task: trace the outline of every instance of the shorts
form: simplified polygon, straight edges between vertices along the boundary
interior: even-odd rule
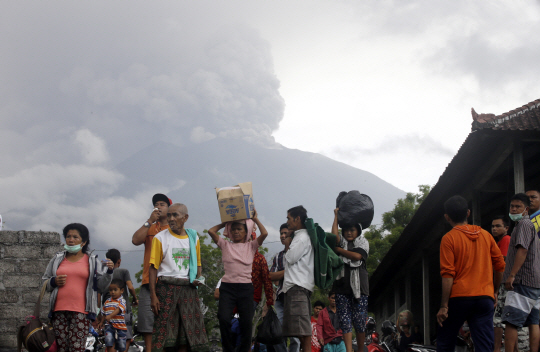
[[[283,336],[303,337],[312,335],[311,318],[311,299],[310,301],[311,291],[299,286],[295,285],[285,293],[284,304],[284,310],[282,330],[283,330]]]
[[[505,324],[502,323],[502,316],[506,298],[507,294],[508,291],[505,289],[504,284],[501,284],[500,289],[499,287],[497,306],[496,304],[493,320],[493,324],[494,328],[505,328]]]
[[[108,324],[105,329],[105,345],[108,347],[112,347],[114,346],[117,351],[126,351],[126,330],[121,330],[115,328]]]
[[[353,324],[357,334],[365,332],[367,319],[368,319],[368,296],[362,295],[357,299],[352,295],[335,294],[336,305],[341,327],[343,334],[352,332],[352,328]]]
[[[325,344],[323,348],[323,352],[346,352],[346,347],[344,341],[342,341],[338,344]]]
[[[540,304],[540,288],[535,288],[519,284],[513,284],[515,290],[508,291],[503,312],[502,323],[509,323],[519,328],[525,326],[534,325],[538,325],[540,321],[540,316],[539,312]]]
[[[154,314],[151,309],[151,300],[150,295],[149,286],[150,285],[146,284],[141,286],[141,287],[138,299],[138,332],[144,334],[153,332],[154,318]]]

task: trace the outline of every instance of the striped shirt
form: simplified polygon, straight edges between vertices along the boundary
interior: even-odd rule
[[[120,309],[120,313],[110,320],[110,324],[111,324],[113,328],[120,330],[127,330],[124,316],[126,309],[126,303],[125,298],[121,297],[116,300],[112,299],[110,296],[105,302],[102,308],[104,315],[107,316],[111,314],[118,308]]]
[[[512,269],[517,251],[521,247],[527,249],[527,255],[525,261],[517,273],[515,277],[514,283],[536,288],[540,288],[540,241],[537,236],[537,233],[533,224],[529,218],[524,218],[518,222],[512,232],[506,260],[506,266],[503,277],[503,282],[505,282],[509,276]]]
[[[285,270],[284,262],[284,258],[285,252],[284,250],[274,256],[273,261],[272,268],[271,266],[270,272],[276,272]],[[280,280],[279,281],[279,285],[276,294],[277,297],[281,294],[283,286],[283,279],[282,279]]]

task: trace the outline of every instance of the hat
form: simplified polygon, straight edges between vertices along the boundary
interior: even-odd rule
[[[157,193],[159,194],[155,194],[152,198],[152,204],[155,205],[158,201],[162,201],[168,204],[169,206],[172,205],[172,200],[165,195],[163,194]]]

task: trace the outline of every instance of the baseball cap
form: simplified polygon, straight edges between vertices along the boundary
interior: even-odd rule
[[[172,205],[172,200],[165,195],[163,194],[157,193],[159,194],[155,194],[152,198],[152,204],[155,205],[158,201],[162,201],[168,204],[169,206]]]

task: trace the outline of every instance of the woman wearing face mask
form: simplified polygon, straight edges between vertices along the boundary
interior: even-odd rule
[[[73,223],[68,225],[62,230],[66,243],[64,247],[65,251],[59,252],[50,260],[42,280],[47,280],[47,291],[51,292],[49,306],[49,318],[52,322],[56,335],[59,352],[84,352],[86,339],[91,321],[95,320],[98,312],[97,299],[98,290],[105,291],[109,285],[112,277],[114,263],[108,259],[102,263],[98,260],[97,255],[87,254],[89,242],[89,232],[86,226],[78,223]]]

